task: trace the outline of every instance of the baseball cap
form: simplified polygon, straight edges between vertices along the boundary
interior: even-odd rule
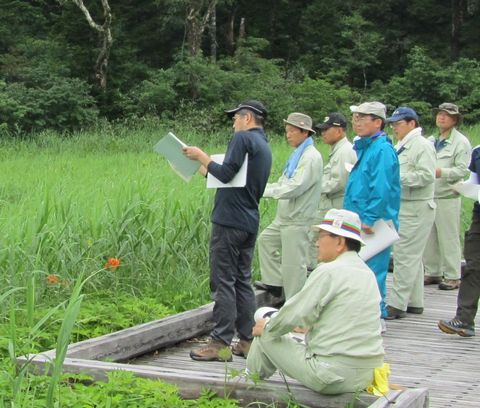
[[[413,119],[417,121],[419,120],[419,118],[415,110],[411,108],[407,107],[399,107],[393,112],[392,116],[386,119],[386,122],[395,122],[407,119]]]
[[[237,112],[243,109],[246,109],[251,111],[258,115],[259,115],[265,118],[267,115],[267,111],[265,107],[260,101],[254,100],[248,100],[241,103],[236,107],[229,110],[225,110],[225,112],[230,118],[234,116]]]
[[[374,115],[386,120],[386,106],[380,102],[375,101],[371,102],[365,102],[357,106],[356,105],[350,106],[351,113],[357,113]]]
[[[338,112],[333,112],[324,118],[324,119],[323,123],[315,125],[315,129],[319,130],[320,131],[325,130],[331,127],[337,127],[346,128],[347,126],[347,122],[345,117],[342,113]]]

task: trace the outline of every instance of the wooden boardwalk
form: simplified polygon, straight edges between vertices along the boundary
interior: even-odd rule
[[[436,285],[425,287],[425,311],[423,315],[415,315],[409,314],[407,318],[387,322],[387,332],[384,336],[384,343],[387,355],[386,359],[391,365],[391,382],[409,387],[425,387],[429,389],[430,407],[437,408],[446,408],[450,407],[463,408],[480,408],[480,332],[474,338],[465,338],[455,335],[448,335],[440,331],[437,327],[438,320],[451,318],[455,316],[457,291],[439,291]]]
[[[438,319],[450,319],[455,313],[457,291],[440,291],[435,285],[426,287],[425,294],[425,312],[421,315],[408,314],[408,318],[387,322],[387,332],[384,336],[384,344],[386,351],[386,361],[390,363],[392,372],[390,382],[407,388],[429,388],[430,407],[437,408],[457,407],[461,408],[480,407],[480,336],[472,338],[462,338],[458,336],[444,334],[437,329]],[[192,361],[189,357],[190,348],[197,345],[195,341],[189,341],[170,348],[131,360],[129,364],[187,370],[191,372],[205,372],[223,375],[225,368],[224,363]],[[228,367],[241,370],[245,367],[245,359],[234,356],[233,363],[228,363]],[[277,375],[272,378],[273,382],[283,383],[282,379]],[[389,285],[391,280],[391,274],[389,274]]]

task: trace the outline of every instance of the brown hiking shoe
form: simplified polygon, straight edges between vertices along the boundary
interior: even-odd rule
[[[425,275],[424,278],[424,285],[429,285],[438,284],[442,282],[442,278],[438,276],[431,276]]]
[[[452,280],[446,279],[448,280],[445,280],[439,284],[439,289],[442,290],[453,290],[459,288],[460,284],[460,279],[450,279]]]
[[[239,341],[232,346],[232,353],[237,356],[240,356],[246,358],[250,349],[251,343],[253,341],[244,340],[240,339]]]
[[[226,344],[221,341],[216,340],[211,338],[205,346],[194,349],[190,351],[190,356],[193,360],[204,361],[232,361],[232,354],[230,348]]]

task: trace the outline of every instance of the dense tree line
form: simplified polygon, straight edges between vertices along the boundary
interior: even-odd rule
[[[0,0],[0,130],[16,134],[48,128],[66,130],[87,127],[103,116],[109,120],[156,115],[166,119],[174,117],[187,120],[212,115],[212,120],[201,119],[199,126],[209,129],[220,124],[222,107],[250,95],[265,100],[271,111],[273,124],[290,110],[304,110],[318,119],[331,109],[347,109],[348,105],[369,98],[379,98],[392,108],[399,104],[411,104],[427,117],[431,107],[445,100],[456,101],[466,113],[466,121],[480,121],[480,0],[388,0],[381,2],[370,0],[265,0],[261,2],[222,0]]]

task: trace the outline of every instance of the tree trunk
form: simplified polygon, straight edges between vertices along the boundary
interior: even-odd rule
[[[101,0],[103,11],[104,22],[101,26],[95,22],[91,16],[89,11],[84,4],[82,0],[72,0],[80,9],[83,13],[89,25],[99,34],[100,40],[100,49],[94,68],[94,74],[99,87],[103,91],[105,91],[107,87],[107,76],[109,57],[111,48],[113,41],[111,30],[112,15],[108,0]]]
[[[187,42],[189,50],[189,54],[192,56],[198,56],[201,52],[201,45],[204,32],[216,8],[217,0],[208,0],[206,5],[207,7],[202,16],[202,10],[204,5],[204,1],[195,0],[191,0],[187,7],[186,23],[187,29]]]
[[[235,25],[235,11],[231,13],[228,26],[228,30],[226,36],[226,47],[230,55],[233,55],[235,51],[235,35],[234,31]]]
[[[213,8],[212,14],[210,20],[209,29],[211,56],[211,60],[216,63],[217,54],[216,25],[216,8]]]
[[[451,0],[452,10],[451,38],[451,55],[454,60],[458,59],[460,55],[460,47],[461,30],[463,23],[463,14],[465,6],[464,0]]]
[[[242,17],[240,23],[238,39],[238,43],[240,43],[245,37],[245,19],[246,18]]]

